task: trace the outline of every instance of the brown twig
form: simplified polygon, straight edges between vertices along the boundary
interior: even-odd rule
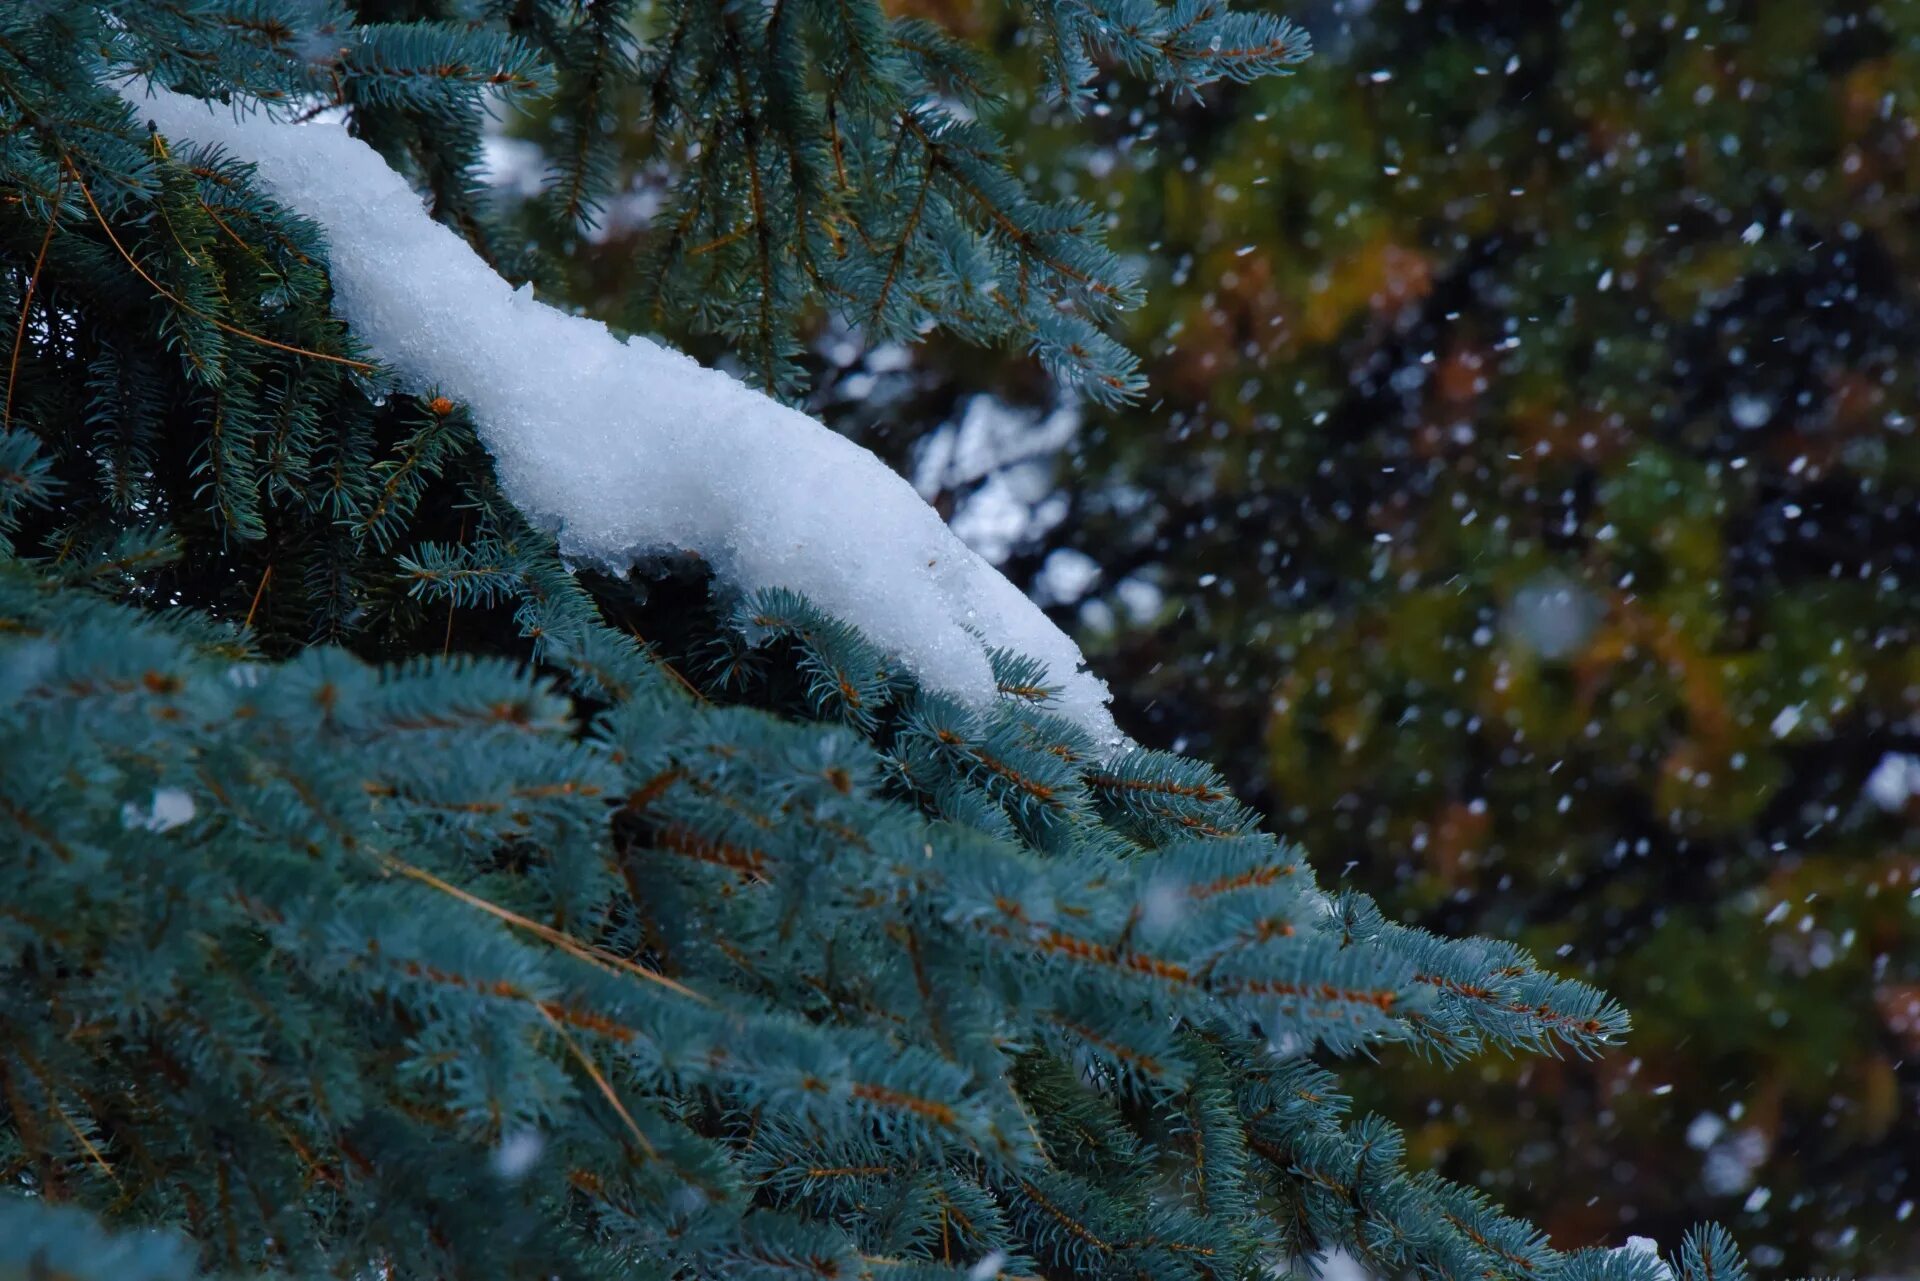
[[[536,1003],[536,1007],[566,1047],[579,1063],[650,1159],[657,1159],[658,1153],[617,1095],[611,1084],[555,1016],[542,1004]]]
[[[704,1004],[712,1004],[709,998],[648,967],[576,939],[562,931],[533,920],[471,893],[431,873],[384,853],[380,860],[391,870],[427,885],[510,924],[530,932],[580,959],[603,968],[627,973]]]
[[[22,347],[31,305],[42,269],[57,225],[61,198],[64,194],[66,180],[64,175],[55,195],[47,226],[25,289],[9,366],[4,412],[0,414],[0,431],[10,427],[19,358]]]
[[[266,567],[257,586],[243,623],[243,630],[251,630],[255,615],[271,577],[273,567],[270,562]]]
[[[151,288],[175,306],[225,332],[260,345],[317,360],[344,365],[364,373],[374,372],[375,366],[371,363],[280,342],[241,328],[198,310],[164,287],[143,268],[120,241],[94,199],[87,184],[70,165],[73,178],[77,182],[90,209],[116,251]]]

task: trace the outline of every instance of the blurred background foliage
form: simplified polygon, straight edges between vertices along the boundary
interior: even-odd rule
[[[1432,927],[1513,937],[1619,996],[1637,1021],[1627,1051],[1593,1062],[1495,1064],[1454,1073],[1395,1054],[1354,1079],[1361,1101],[1407,1122],[1416,1159],[1491,1190],[1569,1247],[1651,1234],[1665,1244],[1702,1217],[1726,1221],[1766,1272],[1914,1276],[1920,1253],[1920,436],[1920,2],[1353,0],[1294,8],[1318,49],[1297,77],[1171,103],[1118,81],[1078,120],[1044,101],[1018,12],[965,0],[898,0],[894,7],[996,45],[1012,67],[1007,120],[1038,181],[1105,206],[1148,291],[1128,335],[1152,377],[1147,399],[1119,412],[1062,403],[1023,352],[985,353],[937,338],[908,350],[822,326],[812,345],[812,410],[887,457],[1082,639],[1137,738],[1211,759],[1334,879]],[[543,292],[723,358],[632,304],[661,180],[630,165],[621,193]],[[552,236],[524,161],[551,120],[514,117],[487,145],[499,219],[526,237]]]

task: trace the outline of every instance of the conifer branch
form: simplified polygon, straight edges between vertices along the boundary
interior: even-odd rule
[[[61,184],[57,189],[50,209],[46,227],[23,290],[20,313],[10,354],[4,409],[0,409],[0,432],[11,428],[13,403],[18,380],[19,360],[34,296],[59,219],[60,206],[64,197],[66,176],[63,172]]]
[[[406,863],[390,855],[382,855],[381,863],[397,873],[423,883],[438,891],[551,943],[579,959],[612,971],[628,974],[703,1004],[711,1004],[710,999],[665,976],[636,963],[570,937],[564,933],[489,902],[422,869]]]
[[[971,342],[1019,341],[1095,396],[1123,397],[1135,368],[1103,327],[1137,300],[1091,209],[1043,199],[1018,178],[980,54],[871,0],[784,0],[758,8],[666,0],[629,31],[626,0],[524,0],[458,24],[331,25],[308,6],[219,0],[111,7],[56,0],[0,17],[0,181],[20,195],[0,256],[23,292],[0,435],[0,859],[0,1171],[33,1191],[0,1194],[0,1270],[187,1281],[213,1260],[234,1273],[440,1275],[481,1257],[500,1274],[587,1275],[615,1266],[709,1279],[920,1281],[1096,1275],[1162,1281],[1253,1276],[1270,1258],[1343,1246],[1377,1274],[1451,1281],[1656,1281],[1618,1256],[1560,1252],[1479,1194],[1408,1167],[1400,1132],[1350,1109],[1324,1059],[1602,1051],[1626,1028],[1617,1006],[1510,946],[1397,927],[1361,895],[1331,891],[1200,763],[1111,747],[1071,713],[1076,686],[1041,656],[978,652],[978,699],[956,699],[849,620],[785,589],[677,612],[672,652],[711,656],[711,698],[629,629],[644,583],[569,571],[554,533],[515,510],[472,416],[430,377],[387,404],[336,326],[330,271],[350,295],[350,259],[228,157],[169,152],[104,79],[135,74],[286,119],[336,103],[470,242],[493,234],[476,167],[485,95],[555,86],[542,137],[556,162],[540,209],[577,233],[627,163],[601,107],[639,102],[642,162],[681,185],[643,240],[652,313],[668,328],[736,341],[763,381],[792,384],[797,327],[822,305],[878,340],[945,325]],[[1179,90],[1279,71],[1305,47],[1280,20],[1204,0],[1033,0],[1049,76],[1072,103],[1109,67]],[[1698,1232],[1674,1256],[1677,1281],[1743,1281],[1730,1240]],[[72,182],[102,232],[55,242]],[[454,608],[481,609],[462,656],[446,657]],[[133,1222],[179,1233],[128,1241]]]
[[[88,185],[69,159],[69,170],[100,227],[119,256],[160,296],[180,310],[225,332],[262,346],[310,359],[342,365],[360,372],[371,373],[376,367],[371,363],[280,342],[238,327],[193,307],[156,281],[138,262],[121,242],[95,200]]]

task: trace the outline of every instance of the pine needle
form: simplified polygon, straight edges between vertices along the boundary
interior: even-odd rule
[[[582,960],[619,971],[658,985],[706,1005],[713,1004],[709,998],[652,969],[579,940],[561,931],[526,917],[471,893],[423,869],[414,866],[392,855],[382,854],[379,859],[389,868],[537,936]]]
[[[9,429],[11,422],[11,412],[17,378],[18,364],[34,294],[58,221],[60,202],[64,195],[66,180],[64,175],[56,192],[46,229],[24,291],[20,315],[10,358],[4,412],[0,414],[0,430]]]
[[[69,1131],[90,1157],[114,1184],[118,1189],[122,1186],[116,1173],[98,1149],[75,1124],[57,1100],[50,1100],[56,1113]]]
[[[120,241],[94,199],[86,183],[69,160],[69,167],[91,211],[116,251],[141,278],[162,297],[180,309],[232,335],[260,345],[316,360],[344,365],[364,373],[372,373],[376,367],[372,363],[283,343],[238,327],[193,307],[164,287],[143,268]]]
[[[450,651],[455,611],[455,593],[449,590],[447,612],[442,657],[448,657]],[[459,533],[456,543],[463,545],[467,521],[463,514]]]
[[[658,1152],[646,1137],[605,1076],[554,1015],[542,1004],[535,1002],[536,1007],[621,1119],[649,1159],[658,1159]]]
[[[243,630],[251,631],[255,615],[271,577],[273,567],[270,562],[266,567],[257,586],[243,623]]]
[[[697,702],[709,703],[708,697],[683,674],[657,652],[652,652],[652,659],[677,682],[688,691]],[[635,640],[643,646],[651,650],[650,644],[636,628],[629,626],[628,630]]]

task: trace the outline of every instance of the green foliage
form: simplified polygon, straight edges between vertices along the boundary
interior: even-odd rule
[[[513,663],[456,659],[376,669],[323,646],[280,664],[240,663],[201,627],[112,604],[17,560],[0,573],[1,810],[14,834],[6,914],[2,1161],[35,1200],[111,1208],[116,1221],[181,1225],[221,1267],[325,1271],[370,1260],[407,1275],[953,1275],[993,1251],[1004,1275],[1244,1276],[1264,1257],[1346,1246],[1383,1272],[1599,1279],[1611,1265],[1556,1255],[1468,1191],[1402,1171],[1395,1134],[1376,1119],[1350,1128],[1311,1047],[1598,1048],[1625,1030],[1625,1016],[1580,985],[1541,976],[1518,950],[1389,927],[1356,895],[1331,909],[1296,850],[1250,831],[1232,798],[1173,762],[1127,758],[1111,769],[1081,752],[1078,734],[1015,695],[993,716],[964,713],[897,681],[843,728],[700,700],[636,644],[595,625],[553,647],[557,677],[595,693],[587,704]],[[785,598],[786,629],[820,652],[800,666],[821,687],[866,643]],[[29,1222],[60,1251],[93,1229],[70,1214]]]
[[[684,0],[647,7],[611,0],[587,5],[526,5],[514,24],[561,65],[559,91],[545,109],[556,163],[539,207],[550,226],[588,232],[629,174],[663,196],[626,311],[634,325],[719,334],[760,384],[790,396],[802,390],[795,323],[819,306],[876,337],[913,338],[938,325],[973,342],[1018,342],[1056,374],[1106,404],[1135,398],[1143,389],[1135,358],[1108,333],[1119,314],[1141,301],[1130,272],[1104,244],[1104,214],[1084,203],[1043,198],[1015,173],[995,119],[1002,112],[995,74],[974,49],[919,17],[891,17],[873,0],[847,4],[804,2],[757,7]],[[1063,100],[1085,106],[1100,53],[1173,92],[1283,73],[1308,55],[1306,35],[1284,19],[1199,0],[1164,6],[1142,0],[1114,5],[1038,0],[1026,12],[1047,51],[1051,80]]]

